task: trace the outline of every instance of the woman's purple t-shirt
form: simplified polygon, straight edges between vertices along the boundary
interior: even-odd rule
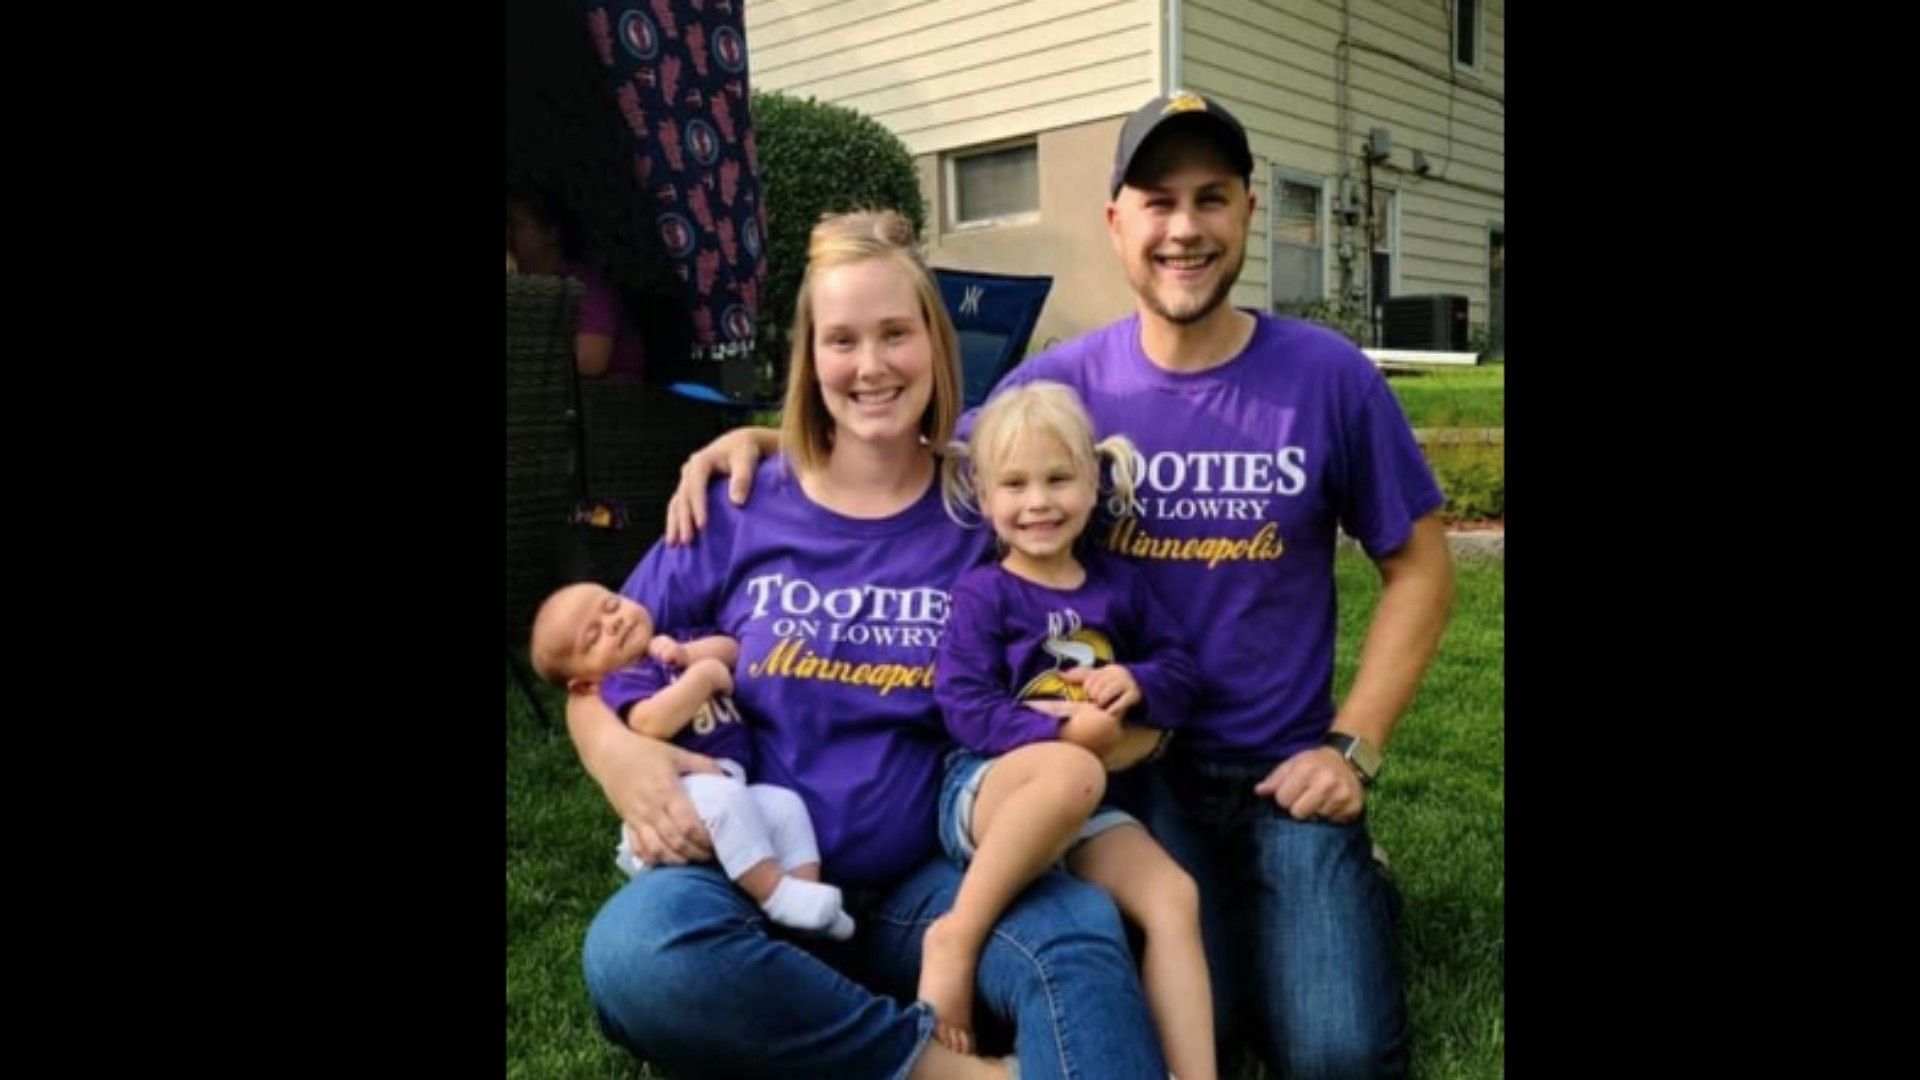
[[[740,642],[733,697],[754,738],[755,779],[799,792],[814,822],[827,880],[855,886],[887,885],[937,853],[935,817],[942,756],[951,746],[933,695],[934,656],[947,622],[950,586],[988,549],[988,530],[962,528],[945,514],[936,483],[914,504],[889,518],[860,520],[837,514],[808,499],[780,456],[759,465],[750,502],[738,508],[726,498],[723,477],[708,490],[708,526],[689,547],[655,546],[622,587],[623,594],[649,607],[658,625],[711,625]],[[617,674],[603,684],[602,695],[616,711],[636,697],[628,678]]]

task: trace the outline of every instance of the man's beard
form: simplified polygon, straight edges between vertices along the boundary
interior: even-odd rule
[[[1225,302],[1244,265],[1246,249],[1243,244],[1235,264],[1223,272],[1214,290],[1207,295],[1204,300],[1188,313],[1177,314],[1167,308],[1153,287],[1153,265],[1149,259],[1149,276],[1145,287],[1135,290],[1147,307],[1164,319],[1178,325],[1187,325],[1200,321]]]

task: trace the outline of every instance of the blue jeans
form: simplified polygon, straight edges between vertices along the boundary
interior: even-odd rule
[[[931,1037],[933,1014],[915,998],[925,926],[950,908],[962,873],[944,859],[932,859],[891,889],[875,894],[846,891],[859,932],[847,943],[789,936],[770,925],[755,903],[711,865],[655,868],[631,881],[607,902],[588,929],[584,952],[586,982],[602,1029],[610,1038],[678,1077],[738,1076],[822,1077],[839,1080],[906,1076]],[[1167,1072],[1115,907],[1103,892],[1054,870],[1035,883],[1005,914],[983,950],[976,978],[976,1015],[983,1040],[991,1038],[995,1018],[1015,1026],[1021,1075],[1027,1080],[1061,1077],[1165,1079]]]
[[[1217,1044],[1223,1056],[1247,1028],[1269,1066],[1290,1079],[1401,1076],[1407,1069],[1408,1033],[1396,938],[1399,898],[1374,861],[1364,817],[1352,823],[1297,822],[1252,789],[1278,762],[1207,760],[1174,754],[1153,765],[1113,776],[1108,793],[1118,804],[1133,811],[1200,887],[1203,936],[1212,982]]]

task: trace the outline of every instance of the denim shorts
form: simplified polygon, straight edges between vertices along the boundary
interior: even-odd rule
[[[973,856],[972,823],[974,802],[984,776],[997,759],[977,754],[960,746],[946,755],[938,809],[939,838],[944,851],[958,866],[967,867]],[[1134,816],[1103,801],[1093,812],[1079,830],[1069,850],[1116,826],[1140,823]]]

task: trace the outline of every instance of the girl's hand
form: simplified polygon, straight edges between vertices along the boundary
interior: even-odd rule
[[[1137,682],[1123,665],[1111,664],[1097,668],[1075,668],[1059,673],[1065,681],[1082,687],[1092,701],[1117,717],[1144,698]]]

